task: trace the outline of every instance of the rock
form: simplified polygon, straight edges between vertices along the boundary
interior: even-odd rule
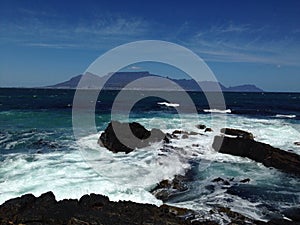
[[[96,194],[84,195],[78,200],[72,199],[56,201],[55,197],[52,192],[48,192],[38,197],[28,194],[21,197],[9,200],[4,203],[0,206],[0,224],[7,225],[45,225],[115,225],[168,225],[218,225],[219,223],[202,218],[202,222],[196,219],[200,216],[196,212],[188,209],[171,206],[163,204],[159,207],[149,204],[143,204],[126,201],[112,202],[105,196]],[[229,208],[221,207],[213,207],[209,214],[213,217],[221,218],[225,216],[231,221],[230,224],[255,224],[259,225],[268,224],[289,224],[294,225],[299,223],[280,219],[272,220],[267,223],[260,221],[256,221],[246,217],[239,213],[233,211]],[[163,182],[165,186],[169,182]]]
[[[212,182],[224,182],[224,179],[220,177],[213,179]]]
[[[178,130],[174,130],[172,133],[173,135],[184,134],[188,135],[189,133],[186,131]]]
[[[251,179],[247,178],[239,181],[241,182],[239,183],[249,183],[251,181],[249,180]]]
[[[195,126],[196,128],[201,129],[205,129],[206,127],[206,125],[200,124],[199,124]]]
[[[223,185],[230,185],[230,182],[229,181],[224,179],[220,177],[213,179],[212,182],[218,182],[216,183],[222,182]]]
[[[188,137],[188,135],[187,134],[183,134],[182,137],[182,139],[187,139]]]
[[[294,145],[300,146],[300,142],[294,142]]]
[[[125,201],[113,202],[104,196],[95,194],[85,195],[78,201],[73,199],[58,201],[56,201],[52,192],[48,192],[39,197],[35,197],[32,195],[25,195],[19,198],[13,199],[6,202],[0,206],[0,224],[10,224],[45,225],[43,224],[52,225],[122,225],[129,224],[134,225],[149,224],[167,225],[165,224],[191,225],[195,215],[193,211],[187,209],[164,205],[159,207],[148,204],[142,204]],[[205,224],[204,222],[199,224]]]
[[[188,135],[200,135],[202,134],[192,131],[188,133],[190,134]]]
[[[206,128],[204,132],[213,132],[213,129],[211,128]]]
[[[221,136],[215,136],[214,141],[212,146],[215,150],[219,150],[220,153],[230,154],[236,156],[246,157],[255,161],[259,162],[268,167],[273,167],[278,169],[284,172],[300,175],[300,155],[282,150],[278,148],[275,148],[267,144],[255,141],[250,139],[238,138],[233,138]]]
[[[98,145],[105,147],[109,150],[115,153],[120,152],[125,152],[126,154],[132,151],[137,148],[142,148],[148,146],[152,143],[164,140],[164,141],[168,142],[169,140],[166,136],[161,130],[157,129],[153,129],[149,131],[140,124],[135,122],[129,123],[123,123],[116,121],[111,121],[105,130],[101,135],[98,141]],[[118,134],[116,136],[115,129]]]
[[[300,222],[300,208],[291,208],[284,210],[283,213],[286,217],[293,220],[294,221]]]
[[[254,140],[254,137],[252,133],[245,131],[237,129],[225,128],[223,128],[219,131],[222,133],[227,135],[236,136],[238,138],[249,139]]]
[[[159,183],[155,188],[150,191],[155,197],[163,201],[165,201],[169,200],[172,195],[188,190],[188,186],[186,184],[186,180],[187,182],[188,178],[180,175],[176,175],[173,180],[164,180]]]

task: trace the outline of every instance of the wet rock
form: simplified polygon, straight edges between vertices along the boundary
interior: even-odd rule
[[[112,202],[105,196],[93,194],[89,195],[84,195],[79,201],[70,199],[68,200],[56,201],[53,193],[49,192],[39,197],[35,197],[32,195],[25,195],[19,198],[13,199],[6,202],[0,206],[0,224],[10,224],[45,225],[43,224],[52,225],[101,225],[123,225],[127,224],[136,225],[144,224],[171,225],[191,225],[194,218],[194,212],[187,209],[164,205],[159,207],[148,204],[140,204],[127,201]]]
[[[215,150],[219,150],[220,153],[228,154],[236,156],[246,157],[255,161],[259,162],[268,167],[273,167],[278,169],[284,172],[300,175],[300,155],[282,150],[278,148],[275,148],[267,144],[255,141],[250,139],[225,137],[219,136],[215,136],[214,141],[212,146]]]
[[[205,129],[206,127],[206,125],[200,124],[199,124],[195,126],[196,128],[201,129]]]
[[[105,147],[109,150],[115,153],[119,152],[123,152],[128,153],[132,151],[137,148],[142,148],[148,146],[154,142],[158,142],[164,140],[165,142],[169,142],[169,140],[166,136],[161,130],[157,129],[153,129],[149,131],[140,124],[135,122],[129,123],[123,123],[116,121],[111,121],[105,130],[101,135],[98,141],[98,145]],[[115,129],[118,134],[116,136]]]
[[[290,208],[285,210],[284,209],[283,213],[286,217],[296,222],[300,222],[300,208]]]
[[[206,128],[204,132],[213,132],[213,129],[211,128]]]
[[[188,190],[188,185],[187,187],[186,180],[189,178],[180,175],[176,175],[173,180],[164,180],[159,183],[155,188],[150,191],[156,198],[162,200],[162,201],[166,201],[169,200],[172,195],[177,194],[184,191]]]
[[[221,183],[224,185],[230,185],[230,182],[227,180],[220,177],[213,179],[212,182],[217,183],[223,182]]]
[[[249,180],[251,179],[248,178],[240,180],[240,183],[249,183],[251,181]]]
[[[237,129],[225,128],[223,128],[219,131],[222,133],[227,135],[236,136],[238,138],[249,139],[254,140],[254,137],[252,133],[245,131]]]

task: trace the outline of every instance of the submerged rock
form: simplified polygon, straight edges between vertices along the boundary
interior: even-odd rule
[[[144,127],[140,124],[135,122],[129,123],[123,123],[116,121],[111,121],[105,130],[101,135],[98,141],[98,145],[105,147],[109,150],[115,153],[119,152],[123,152],[128,153],[132,151],[137,148],[142,148],[148,146],[154,142],[158,142],[163,140],[168,142],[168,138],[166,136],[161,130],[157,129],[153,129],[149,131]]]
[[[253,139],[238,138],[234,138],[219,136],[215,136],[214,141],[212,146],[215,150],[219,150],[220,153],[230,154],[236,156],[246,157],[255,161],[259,162],[268,167],[273,167],[278,169],[284,172],[300,175],[300,155],[282,150],[278,148],[275,148],[270,145],[252,140]]]
[[[211,128],[206,128],[204,132],[213,132],[213,129]]]
[[[236,136],[237,138],[241,138],[246,139],[254,140],[254,137],[252,133],[238,129],[227,128],[223,128],[219,131],[222,133],[227,135]]]
[[[161,199],[159,200],[165,201],[169,200],[172,195],[180,193],[185,191],[188,190],[188,186],[187,186],[186,182],[188,179],[188,177],[186,176],[176,175],[173,180],[164,180],[159,183],[155,188],[150,191],[157,199]]]
[[[195,126],[196,128],[201,129],[205,129],[206,127],[206,125],[200,124],[199,124]]]

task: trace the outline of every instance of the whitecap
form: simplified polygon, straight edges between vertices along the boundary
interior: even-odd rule
[[[181,106],[177,103],[173,103],[163,102],[159,102],[156,104],[163,105],[169,107],[178,107]]]
[[[291,114],[286,115],[282,114],[278,114],[274,117],[279,118],[295,118],[296,116],[297,115]]]
[[[209,113],[231,113],[232,112],[231,109],[222,110],[216,109],[205,109],[202,111]]]

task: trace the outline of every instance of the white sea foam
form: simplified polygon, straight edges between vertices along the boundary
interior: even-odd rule
[[[80,198],[83,194],[94,193],[106,195],[112,200],[130,200],[136,202],[160,205],[162,202],[149,193],[150,189],[163,179],[170,179],[176,174],[182,174],[190,167],[189,160],[195,160],[199,162],[198,168],[202,177],[195,186],[200,187],[195,190],[195,196],[173,204],[180,206],[202,210],[209,210],[214,204],[225,205],[234,210],[258,219],[263,216],[256,207],[258,203],[252,203],[235,196],[224,193],[224,189],[218,188],[210,194],[205,187],[212,184],[211,180],[219,176],[224,177],[234,176],[237,180],[248,177],[257,185],[263,185],[278,186],[282,185],[281,173],[276,170],[271,170],[249,159],[218,153],[212,147],[214,136],[219,134],[220,127],[214,126],[224,119],[224,115],[218,115],[213,123],[209,114],[201,114],[198,121],[192,116],[186,116],[183,120],[175,116],[167,119],[163,117],[134,119],[149,129],[155,127],[170,133],[175,129],[179,129],[189,132],[194,131],[203,135],[189,135],[187,139],[180,138],[172,140],[172,148],[163,148],[163,143],[154,143],[152,146],[134,151],[128,154],[114,154],[96,144],[100,133],[82,138],[71,148],[76,150],[38,154],[7,154],[0,165],[0,204],[9,199],[27,193],[39,195],[47,191],[53,191],[58,200],[69,198]],[[292,143],[299,140],[299,132],[288,119],[256,119],[233,115],[227,115],[227,126],[250,131],[254,134],[256,140],[261,141],[286,150],[291,149],[300,154],[300,149]],[[204,132],[194,126],[200,123],[212,128],[214,132]],[[286,186],[298,186],[299,182],[285,177]]]
[[[181,105],[177,103],[160,102],[159,102],[156,104],[163,105],[169,107],[178,107]]]
[[[231,113],[231,109],[222,110],[216,109],[203,109],[204,112],[209,113]]]
[[[291,114],[287,115],[282,114],[278,114],[274,117],[279,118],[296,118],[296,115]]]

